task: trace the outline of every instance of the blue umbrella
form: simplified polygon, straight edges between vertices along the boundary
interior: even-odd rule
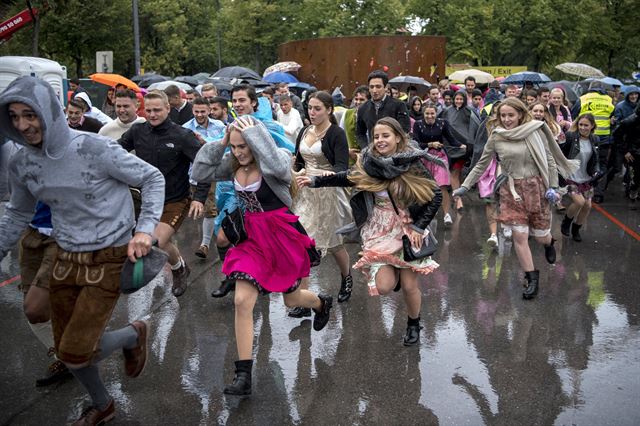
[[[536,83],[538,84],[550,82],[551,80],[548,76],[542,73],[532,72],[526,71],[513,74],[507,77],[502,83],[505,84],[523,84],[527,82]]]
[[[294,83],[299,82],[297,78],[291,74],[286,72],[274,72],[263,77],[263,80],[272,83]]]
[[[605,77],[600,79],[599,80],[599,81],[612,86],[621,86],[623,85],[621,81],[617,79],[610,77]]]

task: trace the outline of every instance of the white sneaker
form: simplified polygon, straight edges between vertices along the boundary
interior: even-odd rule
[[[512,238],[512,229],[509,227],[504,227],[503,230],[503,234],[505,238],[510,239]]]
[[[452,225],[453,223],[453,221],[451,216],[448,212],[444,217],[444,225],[447,226],[447,227]]]
[[[498,245],[498,239],[496,234],[491,234],[491,235],[487,241],[487,242],[492,248],[496,248]]]

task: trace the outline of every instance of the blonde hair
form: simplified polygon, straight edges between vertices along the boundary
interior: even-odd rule
[[[519,98],[510,97],[502,100],[496,108],[495,116],[491,117],[487,122],[487,128],[489,135],[497,127],[502,125],[500,118],[500,110],[505,106],[509,106],[516,110],[516,112],[522,116],[518,124],[518,126],[533,120],[533,118],[527,107]]]
[[[419,162],[412,165],[408,171],[392,179],[382,179],[371,176],[365,171],[362,162],[362,156],[358,156],[358,160],[348,178],[357,189],[371,193],[386,191],[401,205],[405,207],[414,204],[426,204],[434,198],[434,190],[439,186],[428,174],[425,167]],[[394,118],[386,117],[379,120],[375,126],[382,125],[389,127],[400,140],[398,145],[397,152],[403,152],[413,150],[408,143],[408,138],[401,126]],[[371,155],[381,156],[372,144]]]
[[[144,99],[146,101],[156,99],[162,100],[163,104],[169,104],[168,97],[166,93],[164,91],[160,90],[154,89],[145,94]]]

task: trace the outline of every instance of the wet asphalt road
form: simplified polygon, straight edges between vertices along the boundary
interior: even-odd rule
[[[511,243],[501,237],[499,253],[492,253],[485,243],[488,233],[482,204],[471,200],[450,230],[436,229],[441,246],[436,257],[442,268],[421,281],[423,296],[421,346],[407,349],[401,345],[407,316],[400,292],[387,297],[369,297],[361,274],[354,272],[354,295],[348,303],[338,304],[325,331],[312,332],[311,322],[288,318],[280,295],[261,296],[255,310],[254,378],[252,398],[242,400],[222,395],[223,385],[231,380],[236,357],[232,298],[212,299],[209,295],[221,279],[218,262],[197,260],[192,253],[200,241],[198,226],[189,220],[179,232],[179,245],[192,269],[192,285],[179,300],[171,296],[169,271],[135,295],[121,297],[110,326],[116,328],[141,317],[151,320],[150,357],[142,377],[130,379],[124,375],[121,355],[115,354],[102,364],[103,377],[116,403],[117,418],[111,424],[169,425],[224,424],[245,425],[312,424],[573,425],[640,425],[640,243],[595,210],[583,232],[583,244],[560,238],[558,215],[554,214],[554,234],[558,240],[558,264],[546,265],[541,247],[534,247],[534,261],[541,271],[541,294],[533,301],[521,300],[522,277]],[[74,420],[87,402],[84,391],[74,380],[45,389],[33,387],[49,361],[41,344],[33,337],[22,312],[22,296],[16,282],[0,287],[0,424],[33,425],[60,425]],[[337,295],[340,275],[332,258],[327,258],[312,273],[312,289]],[[633,231],[640,234],[640,210],[632,209],[619,195],[608,199],[604,208]],[[18,274],[15,251],[1,263],[0,283]],[[352,257],[358,253],[358,245],[347,245]]]

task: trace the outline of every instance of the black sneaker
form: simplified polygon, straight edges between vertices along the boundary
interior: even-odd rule
[[[295,307],[288,312],[288,316],[294,318],[312,317],[311,316],[311,308]]]
[[[36,380],[36,387],[42,387],[51,385],[60,382],[64,381],[72,377],[72,373],[68,369],[64,363],[58,360],[57,360],[48,366],[47,376]]]
[[[313,322],[313,327],[315,331],[319,331],[323,329],[329,321],[330,315],[330,311],[332,307],[332,302],[333,300],[331,296],[327,296],[319,295],[319,297],[322,302],[322,306],[320,311],[315,311],[314,308],[315,316]]]
[[[172,270],[173,281],[172,292],[175,297],[179,297],[185,292],[188,285],[187,279],[190,273],[190,268],[185,264],[177,270]]]

